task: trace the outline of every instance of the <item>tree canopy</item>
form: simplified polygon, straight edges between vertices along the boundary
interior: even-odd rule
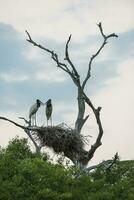
[[[93,171],[88,174],[79,170],[77,167],[65,167],[60,164],[53,164],[48,161],[46,154],[38,154],[31,151],[26,139],[16,138],[9,142],[8,146],[4,149],[0,148],[0,200],[22,200],[40,200],[44,199],[53,200],[73,200],[75,199],[82,200],[130,200],[134,199],[134,161],[119,161],[112,166],[108,171],[104,167],[100,167]]]

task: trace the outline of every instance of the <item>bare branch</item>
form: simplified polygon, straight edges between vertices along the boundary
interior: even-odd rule
[[[110,34],[106,36],[103,31],[103,29],[101,23],[101,21],[98,25],[99,28],[102,36],[103,36],[103,40],[104,39],[102,44],[95,54],[93,55],[92,56],[89,62],[87,74],[85,80],[83,81],[82,88],[84,89],[85,86],[87,82],[91,75],[91,68],[93,60],[98,56],[101,51],[107,43],[107,39],[111,37],[117,37],[119,36],[114,33]]]
[[[102,27],[101,22],[98,24],[97,24],[103,37],[105,40],[106,36],[103,32],[103,31]]]
[[[27,38],[27,42],[28,40],[29,42],[33,40],[32,39],[28,31],[27,30],[25,31],[28,36],[29,40]]]
[[[100,167],[103,167],[108,165],[108,167],[110,163],[111,165],[112,160],[108,160],[104,161],[96,165],[91,166],[85,169],[86,172],[90,172],[92,170],[96,169]]]
[[[26,124],[30,125],[30,122],[23,117],[18,117],[19,119],[23,119]]]
[[[119,156],[117,151],[112,161],[108,167],[107,166],[107,170],[110,170],[115,163],[119,160]]]
[[[57,67],[61,68],[62,70],[69,74],[75,84],[77,85],[78,80],[77,79],[74,75],[74,73],[70,71],[66,64],[59,61],[58,55],[56,53],[55,54],[53,50],[49,50],[49,49],[44,47],[44,46],[41,45],[36,43],[31,37],[28,31],[26,29],[26,33],[28,37],[27,41],[34,45],[35,46],[51,54],[51,58],[57,63]],[[70,36],[70,38],[69,41],[71,38]],[[74,65],[73,67],[75,68]]]
[[[83,120],[83,124],[86,122],[89,117],[89,115],[87,115]]]
[[[91,148],[88,153],[88,159],[90,160],[93,156],[96,150],[100,145],[101,147],[102,142],[101,144],[101,139],[103,135],[103,130],[101,121],[100,116],[101,107],[99,107],[96,109],[91,101],[83,91],[83,94],[85,101],[91,108],[95,116],[99,131],[97,138],[95,142],[91,147]]]
[[[36,43],[31,37],[28,31],[26,29],[26,32],[28,36],[29,39],[26,40],[35,46],[51,54],[52,59],[57,63],[57,66],[63,70],[68,73],[69,69],[68,70],[67,65],[59,61],[58,57],[56,53],[53,52],[55,51],[49,50],[49,49],[44,47],[44,46],[41,45]]]
[[[63,60],[67,60],[67,61],[70,65],[72,68],[74,76],[78,78],[76,79],[79,79],[79,75],[74,65],[70,59],[69,55],[68,50],[69,43],[71,39],[71,35],[70,35],[67,41],[65,51],[65,59]]]
[[[118,35],[114,33],[113,33],[109,35],[108,34],[107,39],[111,37],[118,37]]]
[[[97,24],[104,39],[107,39],[111,37],[118,37],[118,35],[114,33],[107,35],[107,36],[104,34],[101,22],[98,24]]]
[[[22,128],[24,130],[34,131],[38,131],[42,129],[42,127],[35,127],[29,126],[31,127],[27,126],[29,127],[23,126],[15,122],[14,121],[7,118],[3,117],[0,116],[0,119],[7,121],[13,124],[18,127]]]
[[[31,132],[30,131],[25,129],[24,132],[25,130],[25,132],[31,140],[33,143],[35,147],[36,151],[36,153],[40,153],[42,146],[39,146],[31,134]]]
[[[102,167],[104,167],[104,169],[109,170],[110,170],[112,166],[116,163],[119,157],[118,158],[118,153],[116,153],[113,159],[104,161],[96,165],[91,166],[85,169],[86,172],[90,172],[92,170]]]
[[[29,39],[26,40],[31,43],[35,46],[39,47],[39,48],[48,52],[52,54],[53,54],[53,51],[50,50],[46,48],[41,45],[36,43],[31,37],[28,31],[26,29],[26,33],[27,33]]]
[[[33,143],[36,149],[36,152],[39,153],[42,147],[43,146],[39,146],[36,142],[32,136],[31,131],[37,131],[41,130],[41,127],[26,127],[19,124],[15,122],[14,121],[4,117],[0,117],[0,119],[7,121],[13,124],[18,127],[22,128],[31,140]],[[23,119],[24,119],[25,122],[28,122],[25,118],[21,117],[18,118]]]

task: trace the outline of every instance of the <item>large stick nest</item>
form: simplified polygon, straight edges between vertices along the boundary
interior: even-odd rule
[[[57,153],[64,152],[64,154],[68,154],[73,153],[79,154],[83,149],[84,145],[84,137],[80,134],[77,133],[76,130],[71,128],[67,126],[61,125],[57,125],[59,126],[53,126],[43,127],[39,130],[36,132],[34,132],[34,136],[44,145],[42,146],[47,146],[51,148]]]

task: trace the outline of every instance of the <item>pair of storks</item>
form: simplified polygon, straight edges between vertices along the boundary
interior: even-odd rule
[[[41,105],[46,105],[46,111],[47,125],[48,127],[48,121],[50,118],[51,125],[52,127],[52,115],[51,117],[52,113],[52,106],[51,99],[50,99],[45,103],[42,102],[38,99],[37,99],[35,104],[31,106],[30,110],[29,111],[29,121],[31,126],[32,124],[32,120],[33,122],[33,126],[35,122],[35,126],[36,124],[36,114],[38,110]]]

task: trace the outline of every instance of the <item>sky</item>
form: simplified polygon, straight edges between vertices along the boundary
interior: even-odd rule
[[[96,152],[94,157],[91,162],[97,163],[107,159],[111,159],[117,151],[122,160],[134,159],[134,94],[133,90],[134,82],[134,11],[134,0],[93,0],[48,0],[0,0],[0,81],[0,115],[11,119],[23,125],[25,124],[18,117],[23,117],[28,118],[29,108],[34,103],[37,98],[44,102],[51,97],[53,105],[53,124],[56,125],[64,122],[73,128],[77,115],[77,90],[68,75],[56,66],[50,55],[26,42],[27,36],[24,30],[28,30],[34,40],[57,53],[63,62],[64,58],[65,45],[69,35],[72,34],[72,37],[69,48],[70,56],[78,71],[82,80],[85,76],[88,68],[88,63],[93,53],[95,53],[100,46],[103,40],[98,28],[97,23],[102,22],[103,29],[105,34],[115,33],[120,37],[109,39],[108,43],[94,62],[92,66],[91,77],[86,86],[86,93],[92,100],[96,107],[101,106],[102,108],[101,116],[104,132],[102,140],[102,145]],[[20,129],[2,120],[0,122],[0,146],[5,147],[11,139],[18,135],[21,137],[26,137],[25,133]],[[86,147],[88,150],[95,140],[98,133],[97,127],[91,111],[87,106],[85,112],[91,115],[82,131],[83,135],[92,135],[89,141],[89,146]],[[45,109],[42,107],[37,114],[38,125],[46,124],[45,113]]]

